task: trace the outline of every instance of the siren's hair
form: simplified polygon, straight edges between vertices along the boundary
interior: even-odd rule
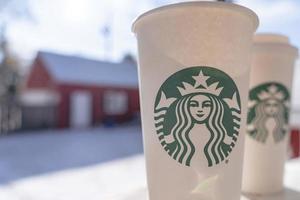
[[[266,127],[267,115],[265,114],[264,107],[265,107],[264,103],[258,103],[256,107],[255,105],[255,119],[254,117],[253,122],[255,129],[254,131],[253,129],[251,136],[258,141],[263,142],[265,142],[268,136],[268,131]]]
[[[217,164],[222,161],[228,156],[228,152],[223,149],[222,146],[224,145],[228,145],[230,144],[225,144],[224,139],[227,137],[229,137],[228,132],[225,127],[223,123],[224,115],[225,112],[224,103],[214,95],[208,95],[208,96],[212,103],[211,113],[210,113],[207,124],[207,128],[209,129],[211,136],[208,142],[204,148],[204,152],[208,161],[208,165],[211,166],[214,164]]]
[[[177,145],[175,149],[172,154],[173,158],[181,163],[185,163],[188,166],[190,166],[190,163],[195,151],[195,148],[192,142],[191,142],[189,134],[191,129],[192,129],[194,124],[192,118],[189,108],[189,102],[192,97],[193,96],[185,96],[178,101],[176,105],[175,111],[176,119],[176,123],[171,130],[171,134],[176,142],[177,142]]]
[[[273,137],[275,142],[277,142],[281,141],[284,137],[287,130],[285,130],[285,125],[286,123],[284,119],[285,119],[284,106],[281,104],[277,104],[279,105],[278,110],[278,114],[275,116],[276,126],[273,132]]]

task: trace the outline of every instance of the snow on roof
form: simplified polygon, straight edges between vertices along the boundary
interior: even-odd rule
[[[137,69],[135,64],[125,61],[120,63],[116,63],[93,60],[75,56],[69,56],[63,55],[47,52],[39,52],[38,57],[41,58],[47,68],[54,79],[60,82],[67,83],[76,84],[99,85],[137,88],[138,86]]]

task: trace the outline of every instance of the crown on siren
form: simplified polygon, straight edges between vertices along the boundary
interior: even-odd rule
[[[267,88],[267,91],[263,91],[258,94],[258,98],[261,100],[265,100],[271,98],[276,99],[281,101],[284,100],[285,96],[283,92],[282,91],[278,91],[278,88],[274,85],[272,85]]]
[[[189,94],[196,93],[209,93],[214,95],[219,96],[223,89],[223,87],[219,87],[218,89],[219,82],[215,82],[209,85],[208,86],[207,81],[210,77],[203,74],[202,69],[197,76],[193,76],[194,81],[195,79],[195,83],[196,84],[192,85],[189,83],[185,82],[181,83],[183,84],[183,87],[177,87],[182,96]]]

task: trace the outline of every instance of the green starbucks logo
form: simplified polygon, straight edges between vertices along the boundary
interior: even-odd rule
[[[248,117],[247,122],[248,124],[247,129],[248,135],[257,141],[263,143],[265,143],[271,134],[275,143],[278,143],[283,140],[288,130],[288,120],[289,108],[290,96],[288,90],[283,84],[271,82],[259,85],[251,90],[250,93],[248,107]]]
[[[163,148],[173,159],[186,166],[190,166],[196,151],[200,151],[202,156],[205,156],[209,167],[219,164],[227,158],[237,142],[240,127],[241,103],[238,89],[233,80],[225,73],[217,69],[210,67],[204,67],[191,67],[177,72],[170,76],[161,86],[157,94],[154,107],[154,117],[157,136]],[[202,146],[195,146],[193,139],[198,138],[203,140],[208,137],[206,144]],[[196,126],[202,127],[197,129]],[[193,137],[190,136],[193,132]]]

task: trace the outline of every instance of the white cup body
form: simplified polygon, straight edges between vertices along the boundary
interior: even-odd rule
[[[243,192],[264,195],[279,192],[283,190],[284,163],[285,163],[289,138],[289,126],[288,122],[290,107],[290,100],[293,77],[294,66],[297,55],[297,49],[290,45],[287,37],[279,35],[269,34],[259,34],[254,37],[254,49],[250,81],[250,88],[247,132],[245,142],[245,152],[243,176],[243,184],[242,188]]]
[[[140,93],[144,147],[146,159],[147,176],[150,200],[222,200],[226,199],[235,200],[240,199],[243,151],[244,147],[244,133],[246,129],[247,102],[248,94],[252,41],[253,34],[258,24],[257,16],[251,11],[245,8],[234,4],[211,2],[195,2],[191,3],[184,3],[163,7],[146,13],[135,22],[133,28],[138,40]],[[228,119],[230,125],[225,123]],[[228,147],[232,150],[223,149]]]

